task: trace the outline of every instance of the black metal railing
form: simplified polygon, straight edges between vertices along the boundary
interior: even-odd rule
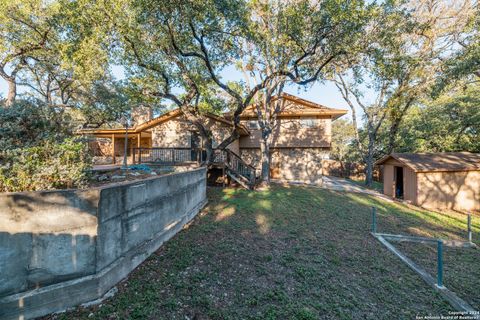
[[[198,162],[198,163],[206,161],[206,150],[202,149],[180,148],[166,148],[154,147],[152,148],[133,148],[133,163],[155,163],[172,165],[193,162]],[[223,150],[217,149],[213,149],[212,162],[214,164],[222,164],[233,174],[239,179],[246,183],[250,188],[254,187],[256,180],[256,171],[254,167],[248,164],[236,153],[228,149]]]
[[[173,164],[177,164],[191,162],[196,162],[200,161],[201,150],[194,149],[188,148],[152,148],[133,148],[133,163],[143,163],[147,162],[150,163]]]

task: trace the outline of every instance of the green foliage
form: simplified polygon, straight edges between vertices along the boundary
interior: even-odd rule
[[[70,119],[61,112],[56,112],[41,102],[34,100],[18,100],[8,108],[0,107],[0,192],[56,189],[85,186],[87,177],[87,170],[92,163],[84,142],[70,138],[71,134]]]
[[[352,123],[350,121],[342,119],[336,119],[332,124],[332,131],[331,158],[341,161],[353,161],[357,160],[358,152],[354,147],[355,143],[355,130]]]
[[[87,171],[90,167],[91,160],[86,147],[85,143],[72,139],[67,139],[60,143],[56,141],[50,140],[43,141],[41,145],[31,147],[6,150],[0,153],[0,192],[9,192],[35,190],[46,190],[78,187],[82,187],[86,186],[87,178]]]
[[[426,100],[423,105],[418,105],[410,110],[406,116],[400,128],[396,149],[397,152],[437,152],[460,151],[480,152],[480,91],[479,85],[473,85],[466,88],[461,88],[444,94],[435,100]],[[384,139],[388,136],[389,132],[383,132]]]
[[[477,4],[477,12],[472,18],[470,23],[466,25],[464,32],[467,36],[461,41],[459,41],[460,49],[455,51],[453,55],[444,62],[443,69],[444,69],[433,88],[433,96],[437,97],[453,83],[467,79],[468,80],[479,81],[480,77],[480,8]]]
[[[107,82],[99,81],[101,82],[94,83],[86,93],[81,98],[80,96],[77,109],[79,114],[79,120],[83,126],[96,127],[100,127],[107,124],[118,123],[122,115],[128,114],[132,106],[132,102],[128,91],[122,84],[111,81]]]
[[[48,139],[60,140],[69,134],[69,126],[65,122],[69,121],[61,114],[56,114],[49,108],[39,101],[31,100],[20,100],[8,108],[5,108],[0,105],[0,150],[4,150],[28,147],[34,146],[40,144],[43,140]]]

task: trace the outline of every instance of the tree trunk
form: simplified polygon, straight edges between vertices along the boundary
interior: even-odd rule
[[[211,163],[213,162],[213,152],[212,139],[210,138],[206,138],[204,146],[206,151],[206,159],[203,165],[207,166]]]
[[[387,147],[387,154],[391,154],[394,151],[396,143],[396,137],[398,132],[400,121],[396,120],[395,120],[391,126],[390,129],[389,139]]]
[[[270,153],[270,144],[268,140],[268,135],[267,137],[263,136],[260,144],[261,154],[261,185],[264,186],[269,186],[270,184],[270,164],[271,160]]]
[[[7,97],[5,102],[5,106],[7,107],[10,107],[15,101],[17,93],[17,85],[14,79],[6,79],[8,87]]]
[[[367,187],[371,187],[373,182],[373,168],[374,164],[373,161],[374,161],[373,157],[375,138],[376,137],[370,134],[369,133],[369,137],[368,148],[366,158],[366,169],[365,176],[366,174],[365,183]]]
[[[356,111],[354,107],[351,107],[352,115],[352,124],[354,128],[354,130],[355,142],[360,152],[362,152],[362,145],[360,139],[359,128],[358,130],[357,120]]]
[[[200,149],[200,161],[203,167],[204,166],[208,166],[212,163],[213,159],[213,142],[212,133],[211,131],[207,129],[201,124],[197,122],[196,125],[199,130],[200,135],[203,141],[203,147],[205,148],[206,154],[206,158],[204,162],[201,157],[202,156],[202,152]]]

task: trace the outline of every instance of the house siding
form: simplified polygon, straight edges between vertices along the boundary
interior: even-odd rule
[[[383,175],[384,179],[384,194],[388,196],[393,197],[394,195],[394,165],[389,164],[385,164],[384,167]]]
[[[408,201],[412,203],[416,203],[417,197],[417,179],[416,174],[413,170],[409,168],[404,166],[403,168],[404,184],[404,200]]]
[[[306,116],[304,117],[284,117],[277,119],[277,124],[272,132],[271,153],[271,177],[274,179],[299,181],[309,183],[317,183],[321,182],[322,174],[322,159],[329,159],[331,142],[331,117]],[[241,157],[248,163],[255,167],[260,174],[261,169],[261,154],[260,150],[261,130],[249,128],[251,133],[250,136],[241,137],[239,143]],[[242,120],[242,124],[248,128],[248,121],[256,121],[256,118],[247,118]],[[305,122],[310,122],[308,128]]]
[[[426,208],[443,209],[451,209],[463,211],[480,211],[480,171],[460,171],[456,172],[433,172],[417,173],[417,181],[418,195],[416,204]]]
[[[191,148],[191,138],[192,132],[197,130],[194,126],[185,120],[182,116],[178,116],[178,117],[171,119],[152,128],[152,147],[173,148]],[[210,130],[212,130],[213,142],[214,147],[221,143],[230,133],[230,127],[220,122],[210,119],[206,122],[206,127]],[[239,144],[237,140],[228,147],[234,152],[239,153]]]
[[[329,154],[329,149],[321,148],[275,148],[271,150],[271,175],[272,179],[298,181],[308,183],[317,183],[321,182],[322,176],[322,159],[328,158]],[[256,148],[243,148],[240,153],[241,157],[249,164],[255,167],[259,174],[261,170],[261,156],[260,149]]]
[[[329,148],[331,144],[331,117],[296,117],[294,118],[281,118],[277,119],[277,124],[272,133],[272,139],[271,148],[284,148],[288,147],[293,148],[298,147]],[[240,138],[240,148],[260,148],[261,134],[261,130],[258,130],[249,128],[251,134]],[[314,126],[307,128],[301,123],[308,120],[314,120]],[[256,121],[252,118],[241,121],[241,123],[247,127],[249,121]]]

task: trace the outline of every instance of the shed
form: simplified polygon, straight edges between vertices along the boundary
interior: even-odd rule
[[[480,211],[480,154],[465,152],[448,152],[444,153],[391,153],[375,163],[384,166],[383,174],[384,194],[396,198],[402,199],[419,206],[434,209],[450,209],[462,211]]]

